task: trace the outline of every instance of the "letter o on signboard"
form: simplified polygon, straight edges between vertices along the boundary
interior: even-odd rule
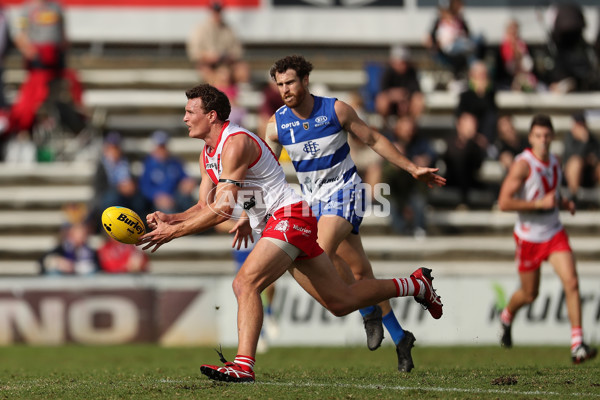
[[[68,320],[69,330],[73,340],[76,342],[92,344],[115,344],[127,342],[133,339],[137,333],[139,317],[136,305],[130,300],[126,298],[114,296],[95,296],[75,301],[69,309],[69,316]],[[94,327],[94,315],[100,313],[109,314],[111,318],[112,324],[108,327]]]

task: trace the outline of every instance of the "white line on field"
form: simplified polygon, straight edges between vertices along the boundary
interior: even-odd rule
[[[497,389],[476,389],[454,388],[430,387],[391,386],[372,384],[368,385],[346,384],[330,384],[308,383],[303,383],[261,382],[257,384],[276,386],[284,386],[323,387],[337,387],[361,389],[393,390],[400,391],[418,390],[434,392],[455,392],[481,394],[500,394],[523,395],[546,396],[566,396],[562,393],[543,391],[517,391]],[[584,393],[569,393],[568,396],[578,397],[587,396],[600,397],[599,395]]]
[[[586,393],[570,393],[566,394],[562,393],[547,391],[516,391],[505,389],[476,389],[454,388],[430,387],[391,386],[374,384],[365,385],[353,384],[332,384],[288,382],[263,382],[259,381],[254,384],[259,385],[290,387],[321,387],[319,388],[335,387],[361,389],[391,390],[396,391],[408,391],[412,390],[417,391],[440,392],[454,392],[480,394],[500,394],[540,396],[558,396],[581,397],[593,397],[600,398],[600,394]],[[160,382],[169,383],[181,383],[184,381],[162,380]]]

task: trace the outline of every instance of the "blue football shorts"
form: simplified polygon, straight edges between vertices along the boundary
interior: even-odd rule
[[[324,215],[335,215],[343,218],[350,222],[353,228],[352,233],[359,234],[359,227],[362,222],[364,213],[366,209],[366,204],[365,200],[366,196],[364,185],[352,185],[344,188],[336,192],[327,200],[322,200],[314,202],[311,208],[317,219]]]

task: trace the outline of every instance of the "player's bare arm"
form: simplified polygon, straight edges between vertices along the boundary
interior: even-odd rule
[[[222,170],[221,178],[228,181],[219,183],[214,189],[214,200],[206,207],[201,208],[198,212],[188,215],[187,219],[175,225],[170,225],[158,219],[154,230],[141,237],[138,245],[145,245],[144,250],[154,247],[151,252],[156,251],[162,245],[176,238],[202,232],[229,219],[235,205],[239,186],[232,182],[243,182],[249,165],[260,155],[255,143],[245,135],[238,135],[230,138],[223,148],[222,157]]]
[[[530,172],[528,163],[524,160],[519,160],[511,166],[507,175],[501,186],[498,201],[499,208],[503,211],[528,211],[552,209],[556,206],[556,199],[555,190],[545,194],[543,198],[531,201],[522,199],[515,197],[517,193],[522,187]]]
[[[203,208],[206,207],[207,203],[212,202],[214,193],[213,189],[214,185],[207,174],[202,160],[202,156],[200,156],[199,164],[201,177],[201,181],[199,187],[199,195],[197,204],[184,211],[179,213],[167,214],[160,211],[156,211],[146,216],[146,219],[149,229],[156,229],[156,220],[159,219],[162,221],[171,225],[177,224],[185,220]]]
[[[279,159],[282,150],[282,146],[278,139],[278,134],[276,122],[275,115],[272,115],[267,124],[265,132],[265,140],[277,158]]]
[[[397,150],[385,136],[370,127],[359,117],[354,109],[346,103],[339,100],[335,102],[335,110],[339,120],[344,129],[370,147],[382,157],[394,165],[410,173],[414,178],[427,184],[431,189],[434,185],[441,186],[446,184],[446,179],[434,173],[440,169],[436,168],[421,167],[416,165]]]

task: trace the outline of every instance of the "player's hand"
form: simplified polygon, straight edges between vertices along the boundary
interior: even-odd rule
[[[232,248],[236,248],[239,251],[243,242],[244,248],[248,248],[248,240],[253,243],[254,239],[252,233],[252,229],[249,222],[248,218],[240,218],[234,226],[228,233],[235,233],[234,239],[232,244]]]
[[[160,247],[164,244],[170,242],[174,237],[174,232],[173,227],[169,225],[165,222],[158,218],[154,218],[152,223],[155,224],[155,228],[151,231],[140,237],[135,246],[141,246],[146,245],[141,249],[146,250],[154,246],[154,248],[150,251],[153,253]]]
[[[157,221],[159,220],[165,222],[165,223],[169,223],[169,215],[164,213],[160,211],[156,211],[146,216],[146,220],[147,224],[150,229],[155,229],[157,225]]]
[[[440,187],[446,185],[446,179],[441,176],[436,174],[439,170],[439,168],[418,167],[414,174],[414,178],[427,184],[428,188],[433,188],[434,185]]]

